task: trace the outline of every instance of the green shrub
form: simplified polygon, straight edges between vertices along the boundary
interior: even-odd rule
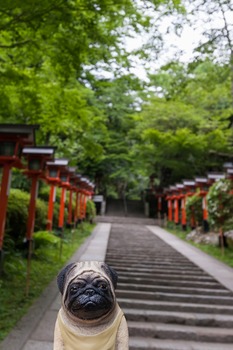
[[[36,206],[35,221],[35,225],[34,230],[35,232],[46,228],[47,218],[48,207],[48,203],[38,198],[37,197]]]
[[[8,203],[6,219],[6,231],[8,235],[12,238],[15,243],[17,243],[25,237],[28,213],[29,200],[30,198],[29,193],[27,193],[18,189],[11,189],[10,194],[8,199]]]
[[[21,169],[13,168],[12,172],[11,187],[12,188],[20,189],[27,192],[28,191],[30,190],[30,179],[26,176],[25,175]]]
[[[50,190],[50,186],[46,184],[43,184],[43,186],[41,186],[38,197],[46,202],[50,201],[49,200]],[[56,188],[56,203],[60,204],[61,192],[61,188],[57,187]],[[68,199],[68,196],[67,197]]]
[[[201,225],[203,220],[202,200],[202,197],[200,196],[198,192],[194,194],[194,195],[187,197],[186,204],[186,210],[187,220],[190,222],[192,215],[193,213],[195,218],[195,219],[198,224]]]
[[[95,204],[92,200],[88,199],[87,201],[86,212],[86,219],[90,221],[91,222],[92,222],[96,215],[96,209]]]
[[[228,179],[221,179],[213,184],[210,188],[207,197],[209,219],[211,226],[217,229],[223,228],[224,231],[228,230],[233,228],[233,219],[232,215],[233,211],[233,196],[231,193],[233,186],[232,181]]]
[[[21,190],[17,189],[11,189],[8,201],[6,221],[6,233],[4,241],[4,246],[6,245],[7,249],[11,249],[21,244],[26,235],[27,224],[28,216],[28,211],[30,198],[30,194]],[[37,197],[36,203],[35,224],[34,228],[34,232],[46,230],[48,207],[48,201],[45,201]],[[56,228],[58,227],[59,217],[59,212],[60,204],[56,202],[54,204],[53,223],[53,227]],[[64,213],[64,226],[66,222],[68,214],[67,208]],[[68,201],[68,195],[67,197],[67,203]]]
[[[33,238],[34,236],[35,249],[37,249],[48,246],[55,246],[59,244],[60,240],[60,238],[59,238],[52,233],[47,231],[39,231],[35,233],[34,232]]]
[[[38,197],[46,202],[50,201],[49,200],[50,190],[50,186],[46,185],[45,185],[41,186],[41,187],[39,191]]]
[[[24,238],[26,234],[27,221],[28,217],[28,211],[30,198],[30,194],[26,192],[22,191],[18,189],[11,189],[8,202],[6,221],[6,231],[7,235],[6,240],[13,240],[15,244],[21,243]],[[35,224],[35,231],[41,230],[45,229],[46,225],[47,215],[47,203],[40,199],[37,199],[36,203]]]
[[[61,188],[56,187],[56,200],[54,204],[53,219],[53,225],[55,229],[58,226],[59,216],[60,201],[61,195]],[[50,191],[50,186],[46,185],[45,185],[41,187],[39,194],[39,199],[40,199],[46,203],[47,208],[48,206]],[[64,216],[64,223],[67,221],[68,213],[66,209],[65,209]],[[73,211],[74,213],[75,205],[75,196],[73,193],[73,204],[72,202]],[[66,208],[68,207],[68,202],[69,198],[68,193],[67,191],[66,198]],[[45,219],[47,222],[47,212],[46,215]]]

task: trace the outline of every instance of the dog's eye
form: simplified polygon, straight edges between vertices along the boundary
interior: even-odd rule
[[[73,294],[77,292],[78,288],[76,286],[72,286],[74,287],[71,287],[70,292]]]
[[[98,287],[101,289],[106,290],[107,289],[107,285],[104,283],[100,283]]]
[[[77,287],[71,287],[70,292],[73,293],[77,292]]]

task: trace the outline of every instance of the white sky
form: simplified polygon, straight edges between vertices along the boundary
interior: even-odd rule
[[[192,26],[187,24],[183,27],[182,33],[179,38],[172,30],[167,34],[167,30],[175,19],[173,16],[164,18],[161,23],[159,29],[162,34],[164,43],[164,47],[159,57],[149,64],[146,65],[153,74],[161,66],[174,59],[174,57],[179,58],[179,61],[186,63],[192,60],[194,56],[194,50],[200,42],[204,42],[207,40],[202,33],[212,30],[210,29],[222,29],[224,26],[223,18],[220,12],[214,11],[210,18],[205,12],[200,12],[198,18],[189,16],[190,23],[192,23]],[[137,36],[134,38],[125,38],[125,44],[128,51],[138,49],[147,42],[149,35],[145,35],[141,36]],[[146,80],[146,73],[144,67],[144,63],[137,58],[133,59],[137,67],[131,68],[131,72],[138,76],[140,78]],[[233,13],[230,11],[225,12],[225,16],[231,36],[232,44],[233,42]],[[224,57],[224,53],[220,49],[218,55]],[[193,6],[189,2],[189,7]]]
[[[169,16],[160,21],[159,32],[162,34],[164,46],[157,58],[154,52],[151,55],[152,59],[148,62],[130,54],[134,50],[140,49],[143,44],[146,44],[151,34],[144,33],[143,35],[135,34],[135,38],[129,37],[124,37],[124,46],[129,53],[129,55],[135,66],[130,68],[130,72],[134,74],[143,80],[148,80],[145,67],[153,74],[163,65],[171,61],[176,57],[181,62],[187,63],[193,59],[194,55],[194,48],[197,47],[200,41],[203,43],[207,40],[202,33],[214,29],[224,27],[224,22],[220,12],[215,11],[211,16],[207,16],[205,12],[201,12],[199,16],[194,18],[190,16],[189,19],[192,26],[187,24],[183,26],[182,32],[180,36],[177,36],[172,29],[168,33],[168,28],[172,28],[172,23],[176,21],[176,16]],[[232,44],[233,42],[233,16],[232,12],[225,12],[226,19],[231,30],[232,38]],[[107,78],[112,78],[114,73],[100,71],[99,74]],[[111,64],[112,72],[119,67],[115,64]],[[224,55],[220,48],[219,52],[219,56]],[[159,19],[154,19],[155,23],[158,24]],[[189,9],[194,4],[189,2]],[[156,38],[155,40],[155,46],[156,44]]]

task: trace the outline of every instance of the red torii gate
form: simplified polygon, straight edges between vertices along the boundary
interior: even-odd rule
[[[54,147],[42,146],[37,147],[24,147],[22,151],[22,155],[27,159],[27,169],[25,173],[31,180],[31,186],[30,197],[29,210],[27,226],[27,231],[26,238],[28,243],[32,240],[32,236],[34,229],[35,213],[36,205],[36,201],[38,193],[38,182],[39,178],[44,178],[44,174],[45,170],[46,162],[53,159],[54,155],[55,149]]]
[[[43,178],[45,169],[46,161],[53,159],[55,148],[53,147],[45,147],[42,146],[38,147],[24,147],[22,151],[22,156],[26,157],[27,163],[27,169],[25,173],[31,180],[30,202],[29,203],[28,216],[26,238],[26,242],[28,246],[28,260],[27,269],[26,292],[26,296],[29,293],[30,275],[31,266],[32,246],[34,227],[35,218],[36,202],[38,191],[38,182],[39,178]]]
[[[179,192],[176,186],[171,186],[169,187],[170,193],[170,208],[171,212],[170,214],[172,218],[172,220],[177,226],[179,223]]]
[[[5,226],[6,213],[11,181],[11,169],[14,167],[23,168],[21,161],[21,152],[23,147],[27,145],[31,146],[35,144],[35,131],[40,127],[37,125],[11,124],[0,124],[0,164],[2,168],[2,176],[0,196],[1,209],[0,212],[0,262],[3,258],[3,245]]]
[[[66,159],[56,159],[52,162],[47,162],[47,166],[46,179],[47,182],[50,186],[50,192],[48,206],[47,223],[46,228],[48,231],[52,231],[53,225],[53,215],[54,205],[56,198],[56,187],[60,185],[61,182],[60,177],[60,173],[68,164],[68,160]]]

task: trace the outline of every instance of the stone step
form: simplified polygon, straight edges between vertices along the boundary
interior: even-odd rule
[[[206,289],[195,287],[195,283],[193,287],[189,287],[166,286],[157,285],[155,280],[155,282],[145,285],[141,284],[123,283],[118,283],[118,288],[122,290],[126,290],[139,291],[160,292],[174,293],[179,294],[193,294],[197,295],[226,296],[232,296],[231,292],[225,289]]]
[[[233,333],[232,329],[225,328],[188,326],[173,324],[168,324],[149,322],[142,322],[128,321],[129,335],[132,336],[140,336],[149,338],[168,339],[175,339],[192,341],[203,342],[209,342],[224,343],[233,344]]]
[[[162,340],[164,339],[155,339],[143,337],[130,337],[129,342],[129,350],[232,350],[232,344],[214,343],[208,343],[188,341],[184,341],[171,339]]]
[[[127,321],[148,322],[164,323],[169,324],[173,323],[174,324],[203,327],[212,327],[233,328],[233,315],[224,315],[216,314],[214,315],[202,313],[175,312],[173,311],[164,311],[146,310],[140,309],[134,310],[136,309],[123,308],[124,313],[126,317]]]
[[[119,305],[123,308],[133,309],[136,311],[139,309],[148,310],[152,310],[173,311],[182,312],[203,313],[214,314],[229,315],[233,315],[233,306],[227,305],[215,305],[205,304],[199,303],[201,304],[193,303],[177,302],[149,300],[125,298],[117,298]]]
[[[170,264],[173,262],[178,265],[182,265],[193,266],[192,262],[182,255],[177,253],[175,254],[171,254],[170,251],[168,255],[163,254],[160,257],[156,251],[156,257],[153,249],[151,254],[149,254],[149,251],[145,252],[141,252],[141,250],[138,250],[137,253],[132,255],[129,250],[127,253],[121,254],[121,251],[116,252],[115,254],[111,252],[111,253],[106,255],[106,259],[108,260],[109,264],[112,263],[116,263],[127,262],[127,264],[143,264],[148,265],[155,264],[159,264],[163,265]]]
[[[149,268],[139,267],[130,267],[126,266],[124,267],[111,264],[111,267],[115,269],[120,275],[121,271],[128,272],[133,272],[137,271],[138,272],[149,273],[151,274],[159,272],[159,273],[168,274],[173,273],[187,275],[185,274],[191,275],[195,275],[199,276],[201,275],[205,276],[207,275],[204,271],[196,269],[187,269],[184,267],[167,266],[163,266],[159,265],[150,269]]]
[[[214,278],[163,241],[152,234],[144,227],[127,228],[122,225],[115,225],[112,229],[106,258],[106,262],[118,272],[119,278],[116,293],[117,299],[126,316],[130,335],[130,350],[221,350],[233,350],[233,293],[219,283]]]
[[[180,267],[184,267],[188,269],[195,269],[201,271],[201,269],[190,262],[185,261],[176,259],[174,263],[174,259],[168,260],[162,260],[162,262],[159,258],[158,260],[152,259],[147,262],[143,261],[145,260],[140,261],[139,259],[132,260],[134,259],[128,259],[118,258],[117,260],[111,259],[108,258],[108,261],[109,265],[121,266],[136,267],[145,266],[143,267],[152,268],[158,265],[166,267],[169,266],[173,267],[174,266]]]
[[[146,291],[142,293],[141,291],[133,291],[117,289],[116,294],[117,298],[124,298],[139,299],[168,301],[179,302],[202,303],[206,304],[207,303],[212,304],[229,305],[233,305],[233,297],[218,296],[196,295],[180,294],[159,292],[150,292]]]
[[[185,286],[189,287],[194,285],[193,281],[174,280],[166,279],[156,279],[152,278],[134,277],[124,276],[120,275],[118,279],[119,283],[123,283],[147,285],[152,284],[160,286],[179,286],[177,287]],[[219,283],[210,281],[206,282],[200,281],[202,282],[196,281],[195,282],[195,287],[200,287],[204,289],[216,289],[227,290]]]
[[[122,276],[131,278],[132,277],[140,277],[149,278],[154,280],[158,278],[166,278],[170,280],[177,280],[177,279],[181,280],[194,281],[215,281],[211,276],[205,275],[199,275],[195,276],[184,274],[175,273],[165,274],[162,271],[151,274],[151,273],[133,271],[129,272],[125,271],[122,270],[119,274]]]

